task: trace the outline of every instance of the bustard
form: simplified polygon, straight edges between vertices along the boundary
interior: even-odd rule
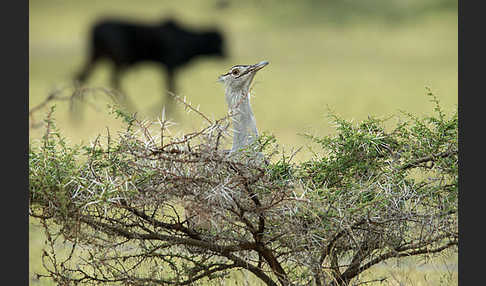
[[[250,103],[250,96],[249,89],[257,71],[268,65],[269,61],[263,61],[253,65],[235,65],[226,73],[220,76],[218,80],[224,84],[226,101],[228,105],[229,111],[232,116],[233,132],[233,144],[230,154],[240,150],[246,147],[254,142],[258,135],[255,118]],[[211,222],[208,215],[203,212],[194,204],[187,204],[185,207],[186,217],[189,225],[194,225],[201,229],[211,229]],[[257,158],[266,162],[262,154],[257,153]]]
[[[233,133],[233,144],[230,153],[233,153],[246,147],[253,143],[258,136],[258,132],[254,115],[250,103],[250,86],[257,72],[270,63],[267,61],[262,61],[253,65],[235,65],[226,73],[220,76],[218,80],[224,84],[225,90],[225,96],[229,111],[232,115]]]

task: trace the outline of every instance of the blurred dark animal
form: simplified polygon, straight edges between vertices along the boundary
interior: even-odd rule
[[[151,25],[115,20],[103,20],[94,25],[91,33],[89,58],[82,70],[77,74],[76,78],[80,83],[84,83],[98,60],[105,59],[112,61],[114,65],[113,72],[111,76],[111,84],[115,89],[120,90],[120,77],[125,70],[131,66],[140,62],[154,62],[159,63],[166,68],[166,86],[168,91],[175,93],[175,75],[177,70],[199,56],[212,56],[225,57],[224,36],[216,29],[198,31],[186,28],[170,18],[155,25]],[[170,96],[166,102],[171,103]]]

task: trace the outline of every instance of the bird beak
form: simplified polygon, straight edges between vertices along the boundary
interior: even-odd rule
[[[255,72],[261,69],[270,63],[267,61],[262,61],[252,66],[250,69],[252,72]]]
[[[239,78],[249,73],[255,74],[256,72],[264,67],[270,63],[267,61],[262,61],[258,63],[251,66],[244,72],[235,78]]]

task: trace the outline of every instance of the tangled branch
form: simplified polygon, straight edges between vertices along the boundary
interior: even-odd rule
[[[246,269],[267,285],[336,285],[365,284],[358,276],[378,263],[394,258],[437,253],[458,245],[457,202],[457,113],[447,119],[441,111],[438,117],[417,118],[411,115],[390,132],[385,131],[381,120],[370,118],[356,125],[331,114],[339,134],[331,137],[308,137],[322,147],[312,160],[296,163],[291,160],[292,156],[281,152],[274,136],[261,135],[254,146],[264,154],[268,162],[264,164],[251,148],[235,153],[226,152],[229,116],[213,121],[202,115],[205,126],[193,132],[172,136],[168,129],[171,123],[164,118],[154,121],[141,120],[118,109],[115,114],[126,122],[127,128],[115,139],[109,134],[100,136],[88,146],[67,146],[51,117],[41,146],[29,146],[30,215],[41,220],[47,239],[43,259],[48,276],[61,284],[197,285],[228,277],[233,269]],[[61,253],[56,246],[63,243],[71,247],[67,254]],[[180,101],[190,109],[202,113],[185,100]]]

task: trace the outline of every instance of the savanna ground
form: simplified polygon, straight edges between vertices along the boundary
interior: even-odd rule
[[[346,119],[362,120],[369,115],[386,117],[404,110],[418,115],[432,113],[433,106],[425,95],[427,86],[435,93],[445,111],[450,113],[457,109],[458,76],[457,65],[457,2],[445,0],[370,1],[366,4],[356,4],[352,1],[271,1],[233,1],[224,9],[216,9],[216,1],[138,1],[120,0],[50,1],[30,0],[29,5],[29,108],[34,107],[45,99],[50,91],[70,85],[72,76],[81,66],[86,58],[88,33],[91,24],[102,16],[118,16],[152,22],[170,15],[189,26],[220,27],[226,35],[230,57],[224,61],[205,58],[198,59],[180,73],[177,79],[179,95],[187,98],[207,115],[218,118],[226,114],[223,88],[216,82],[217,76],[235,64],[252,64],[266,59],[271,63],[257,75],[253,90],[252,104],[259,129],[274,134],[286,151],[309,143],[300,133],[327,134],[333,130],[326,117],[328,107]],[[447,256],[443,255],[428,265],[422,265],[422,260],[412,259],[376,267],[368,272],[369,277],[389,276],[384,285],[457,285],[457,255]],[[113,135],[122,123],[108,114],[106,106],[112,102],[101,93],[87,99],[97,108],[85,107],[81,121],[71,121],[67,102],[57,102],[56,117],[57,125],[72,144],[91,142],[98,134],[106,134],[107,126]],[[154,117],[160,115],[164,85],[163,75],[157,66],[148,64],[129,70],[121,84],[141,117]],[[35,279],[33,273],[43,271],[40,259],[43,240],[40,228],[31,220],[29,236],[31,285],[53,285],[48,281]],[[200,124],[199,117],[185,114],[180,106],[171,116],[179,124],[173,127],[173,132],[195,128]],[[110,65],[100,64],[87,84],[93,87],[108,86]],[[245,285],[245,281],[255,284],[252,278],[236,272],[234,281],[228,281],[226,285]],[[30,138],[32,142],[41,136],[43,129],[30,129]],[[312,154],[304,148],[297,156],[298,161]],[[41,111],[35,118],[40,121],[46,111]]]

